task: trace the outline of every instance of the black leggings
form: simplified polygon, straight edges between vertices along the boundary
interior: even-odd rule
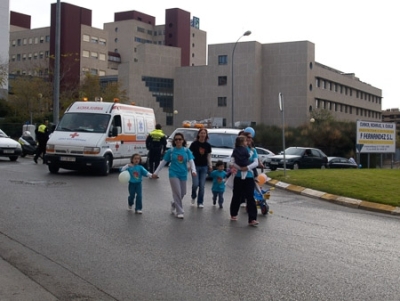
[[[248,221],[250,222],[257,219],[257,209],[254,197],[254,191],[255,185],[254,178],[246,178],[243,180],[239,177],[234,177],[234,183],[233,194],[230,206],[230,212],[231,216],[237,216],[239,211],[242,199],[247,199],[247,205]]]

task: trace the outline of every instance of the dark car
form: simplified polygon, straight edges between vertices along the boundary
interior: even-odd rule
[[[353,162],[346,158],[342,157],[328,157],[328,161],[327,166],[329,168],[358,168],[357,164]]]
[[[326,154],[319,149],[303,147],[290,147],[285,150],[286,168],[290,169],[321,168],[325,168],[327,164],[328,160]],[[278,168],[284,168],[284,154],[279,154],[281,155],[276,155],[271,158],[270,167],[271,170],[275,170]]]

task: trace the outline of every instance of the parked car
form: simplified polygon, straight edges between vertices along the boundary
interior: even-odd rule
[[[11,139],[7,134],[0,129],[0,156],[3,157],[7,157],[12,161],[16,161],[18,158],[22,153],[22,148],[20,143],[15,140]]]
[[[167,140],[167,144],[166,146],[167,150],[171,148],[172,146],[172,142],[173,138],[176,133],[182,133],[187,143],[187,145],[185,146],[189,147],[192,142],[196,139],[199,128],[176,128],[172,133],[172,134],[168,136]]]
[[[328,160],[326,155],[320,149],[303,147],[290,147],[285,150],[286,168],[290,169],[321,168],[325,168],[327,164]],[[279,154],[281,155],[276,155],[271,158],[270,167],[271,170],[275,170],[278,168],[284,168],[284,154]]]
[[[269,168],[269,167],[271,160],[272,157],[276,155],[275,154],[269,150],[264,148],[259,147],[255,147],[255,148],[257,151],[259,159],[262,163],[265,166],[263,167]]]
[[[358,168],[357,164],[353,162],[352,163],[349,159],[342,157],[328,157],[328,161],[327,166],[329,168]]]

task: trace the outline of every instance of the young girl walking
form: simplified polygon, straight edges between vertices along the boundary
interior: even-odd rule
[[[177,218],[184,219],[184,211],[182,201],[186,193],[187,176],[188,170],[187,164],[189,163],[192,172],[192,176],[197,176],[196,172],[196,168],[193,160],[194,158],[191,151],[186,146],[186,142],[182,133],[175,133],[173,140],[173,147],[166,152],[158,167],[151,177],[158,178],[158,174],[163,167],[168,163],[170,163],[169,170],[169,179],[172,192],[173,200],[171,203],[171,213],[175,214]]]
[[[145,176],[151,178],[152,174],[145,169],[142,165],[140,165],[141,160],[141,156],[136,153],[131,156],[131,163],[124,166],[120,169],[121,172],[126,170],[130,173],[130,177],[128,189],[129,193],[128,202],[128,209],[131,210],[134,203],[135,197],[136,195],[135,209],[135,213],[142,214],[142,177]]]
[[[210,175],[213,181],[211,190],[213,195],[212,199],[213,201],[213,205],[215,206],[218,199],[219,208],[222,209],[223,207],[224,198],[223,195],[225,191],[225,181],[227,174],[224,169],[224,165],[223,161],[220,160],[216,162],[216,170],[213,170]]]

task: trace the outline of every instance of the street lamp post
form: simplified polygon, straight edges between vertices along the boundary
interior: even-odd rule
[[[234,45],[232,53],[232,63],[231,72],[232,70],[231,79],[232,82],[231,87],[232,108],[231,117],[232,124],[232,128],[236,127],[235,126],[234,121],[234,55],[236,47],[239,41],[243,36],[247,36],[251,35],[251,31],[246,31],[243,35],[239,37],[239,38]]]

